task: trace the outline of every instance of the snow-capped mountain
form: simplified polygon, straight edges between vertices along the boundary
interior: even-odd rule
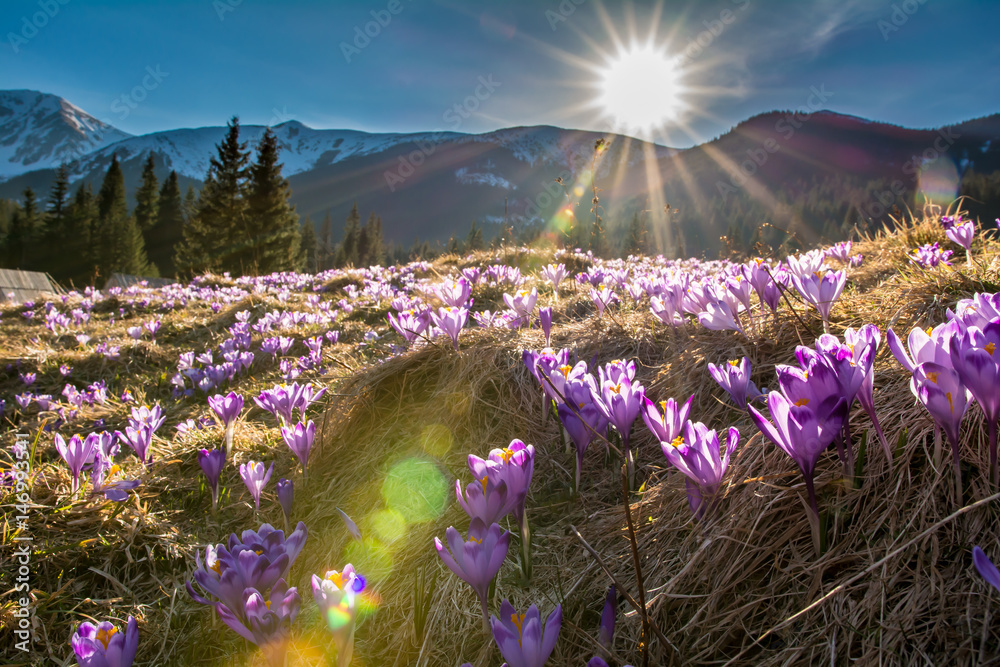
[[[128,138],[130,135],[93,117],[64,99],[53,95],[27,90],[0,91],[0,180],[35,170],[57,167],[60,163],[70,162],[101,148]]]
[[[281,157],[286,177],[319,167],[330,165],[349,158],[379,153],[399,144],[418,141],[441,141],[463,136],[455,133],[427,134],[375,134],[350,130],[315,130],[297,121],[288,121],[272,128],[282,148]],[[166,166],[180,175],[199,180],[205,177],[216,147],[223,139],[228,131],[225,126],[190,129],[178,129],[131,137],[91,152],[70,164],[71,180],[85,177],[95,169],[106,165],[114,154],[123,162],[154,152],[163,159]],[[240,135],[251,150],[255,150],[266,128],[258,125],[241,125]]]

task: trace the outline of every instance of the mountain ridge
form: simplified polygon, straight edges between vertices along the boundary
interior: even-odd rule
[[[688,251],[712,251],[733,228],[750,238],[761,225],[775,223],[802,237],[836,236],[860,222],[876,221],[895,205],[913,205],[922,185],[911,174],[929,165],[945,170],[945,188],[957,194],[958,182],[966,172],[1000,170],[1000,114],[984,116],[938,128],[915,129],[828,110],[811,113],[775,110],[753,115],[714,139],[687,149],[674,149],[625,136],[545,125],[507,128],[476,134],[456,132],[370,133],[357,130],[316,130],[295,119],[271,127],[283,148],[281,156],[299,214],[316,220],[329,213],[337,230],[353,204],[382,216],[385,237],[405,243],[415,238],[441,241],[464,234],[472,220],[498,224],[560,226],[559,216],[591,217],[592,186],[599,187],[602,218],[617,226],[639,214],[667,236],[685,239]],[[102,145],[68,162],[72,182],[98,188],[113,154],[121,161],[130,195],[134,193],[145,157],[152,151],[161,181],[172,169],[179,173],[182,188],[199,187],[225,127],[182,128],[106,141],[115,130],[74,107],[64,114],[63,99],[47,95],[50,121],[36,123],[42,136],[32,138],[55,156],[58,146],[44,136],[45,128],[62,123],[69,153],[87,130],[100,134]],[[0,182],[0,197],[16,199],[28,185],[44,196],[56,176],[52,157],[47,168],[29,170]],[[240,136],[254,148],[266,126],[243,125]],[[874,206],[888,188],[893,192],[892,204]],[[838,206],[815,205],[815,190]],[[595,160],[594,146],[604,138],[608,148]],[[671,203],[674,219],[656,208],[664,203]],[[0,137],[7,128],[0,116]]]

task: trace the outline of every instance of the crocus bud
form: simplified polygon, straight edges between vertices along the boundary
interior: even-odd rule
[[[545,337],[545,342],[546,348],[550,346],[552,319],[552,311],[551,307],[539,308],[539,314],[540,324]]]
[[[282,477],[277,483],[277,496],[285,517],[286,522],[291,520],[291,513],[294,495],[293,482]]]
[[[599,634],[599,642],[604,646],[610,649],[612,645],[616,620],[617,604],[616,590],[613,583],[609,589],[602,613]]]

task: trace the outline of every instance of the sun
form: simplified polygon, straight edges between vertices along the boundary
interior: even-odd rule
[[[682,73],[679,59],[651,44],[633,45],[607,61],[606,65],[598,69],[598,104],[612,121],[627,132],[648,135],[666,124],[678,119],[684,110]]]

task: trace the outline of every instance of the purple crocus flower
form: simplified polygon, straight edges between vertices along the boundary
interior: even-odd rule
[[[559,289],[560,283],[567,277],[568,273],[564,264],[555,265],[549,264],[541,270],[539,274],[541,278],[552,284],[555,297],[558,301]]]
[[[552,308],[550,307],[539,308],[539,314],[540,326],[543,332],[545,339],[545,344],[548,349],[551,343],[552,313]]]
[[[702,423],[687,422],[683,430],[683,434],[670,443],[661,442],[661,448],[668,461],[687,477],[686,482],[689,504],[696,518],[703,516],[717,494],[731,457],[739,442],[739,433],[735,427],[729,428],[724,453],[720,453],[720,444],[715,430],[710,430]]]
[[[508,492],[506,482],[502,480],[495,482],[487,474],[480,479],[468,484],[463,495],[461,480],[456,480],[455,487],[456,499],[471,519],[479,519],[486,525],[498,522],[512,510],[508,497]]]
[[[131,413],[132,419],[141,424],[148,426],[152,434],[165,422],[165,415],[162,408],[158,405],[155,405],[151,408],[145,405],[131,408]],[[103,387],[99,388],[96,383],[90,387],[97,395],[99,389],[103,392]],[[103,403],[103,399],[99,402]]]
[[[123,502],[128,498],[128,491],[136,488],[139,484],[139,480],[114,479],[122,473],[121,468],[109,459],[104,457],[100,452],[95,451],[96,460],[91,470],[92,494],[103,494],[108,501]]]
[[[446,282],[437,286],[436,291],[437,295],[445,305],[457,308],[465,306],[468,301],[471,294],[471,286],[469,282],[466,278],[462,277],[453,282]]]
[[[617,301],[617,296],[612,289],[603,284],[591,289],[590,296],[598,311],[599,318],[602,318],[606,308]]]
[[[525,501],[533,474],[535,449],[532,445],[526,445],[520,440],[514,439],[507,448],[492,449],[485,460],[473,455],[468,455],[468,465],[475,479],[480,480],[487,476],[496,484],[502,481],[506,482],[509,508],[504,514],[512,511],[518,523],[522,523],[525,510]]]
[[[819,270],[804,275],[792,274],[792,282],[804,300],[812,304],[820,314],[826,327],[829,323],[830,312],[834,303],[840,296],[846,283],[846,271],[827,271],[823,274]]]
[[[569,366],[568,361],[569,350],[564,350],[554,357],[540,356],[536,364],[538,378],[545,393],[558,404],[564,402],[566,383],[574,381],[583,381],[596,387],[596,383],[592,376],[588,374],[588,364],[584,361],[580,361],[574,366]],[[563,361],[564,357],[567,361]]]
[[[530,321],[530,316],[533,311],[537,301],[538,296],[536,288],[532,288],[530,291],[521,289],[513,295],[505,293],[503,296],[504,301],[508,308],[514,312],[518,319],[518,327]]]
[[[453,342],[456,352],[459,348],[459,336],[468,319],[469,311],[465,308],[442,307],[436,312],[431,312],[431,318],[435,327],[436,327],[448,336]]]
[[[62,436],[57,433],[53,436],[56,449],[67,465],[73,477],[72,488],[72,493],[76,493],[79,488],[80,475],[84,467],[94,462],[95,456],[95,450],[93,440],[86,440],[77,435],[73,435],[67,443]]]
[[[285,575],[303,548],[308,536],[308,530],[301,520],[286,540],[284,531],[274,529],[270,524],[262,524],[259,531],[246,530],[239,536],[232,534],[227,545],[206,546],[204,562],[199,551],[193,579],[206,594],[215,598],[233,610],[241,609],[243,601],[243,593],[248,587],[266,591]],[[197,593],[189,580],[186,587],[193,600],[202,604],[215,606],[215,602]]]
[[[557,352],[550,348],[546,348],[540,351],[526,350],[522,351],[522,359],[531,374],[540,384],[547,395],[554,400],[561,402],[562,398],[553,396],[548,382],[544,379],[543,375],[552,379],[552,371],[568,364],[570,350],[565,348]],[[583,373],[586,371],[586,365],[584,365]]]
[[[151,450],[152,438],[152,430],[148,425],[131,420],[126,428],[124,434],[120,431],[115,431],[115,437],[119,440],[126,442],[139,458],[147,467],[151,464],[152,458]]]
[[[600,369],[601,375],[600,391],[592,391],[593,402],[620,434],[625,455],[629,482],[634,482],[634,456],[629,444],[632,425],[638,417],[643,404],[644,388],[641,384],[633,381],[624,373],[618,373],[613,365],[606,369]]]
[[[303,466],[304,476],[306,473],[308,458],[315,439],[315,423],[311,420],[306,423],[299,423],[292,427],[282,426],[280,430],[283,439],[285,443],[299,459]]]
[[[219,494],[219,485],[221,473],[227,459],[225,453],[221,450],[214,450],[200,449],[198,453],[198,462],[205,476],[211,490],[212,496],[212,504],[213,514],[217,509]]]
[[[107,620],[95,625],[87,621],[80,624],[71,638],[72,647],[79,667],[131,667],[136,655],[138,644],[138,631],[136,619],[129,615],[124,633],[120,632],[116,626]]]
[[[286,531],[290,523],[294,496],[294,490],[293,483],[289,480],[284,478],[280,478],[277,483],[277,496],[284,516]]]
[[[353,653],[356,605],[356,598],[365,588],[365,579],[356,573],[353,565],[348,564],[339,572],[335,570],[328,571],[322,579],[314,574],[311,579],[312,591],[321,615],[333,636],[337,654],[337,667],[346,667],[350,664]]]
[[[472,520],[469,530],[469,538],[467,542],[453,526],[446,530],[447,549],[436,536],[434,540],[435,547],[444,564],[460,578],[468,583],[479,597],[482,607],[484,629],[488,627],[488,591],[490,584],[497,574],[509,550],[510,533],[494,523],[488,529],[479,518]]]
[[[844,341],[850,353],[852,361],[863,378],[857,392],[857,397],[859,401],[871,420],[890,464],[892,460],[891,448],[882,430],[875,411],[873,394],[874,360],[879,348],[881,340],[881,335],[878,327],[872,324],[866,324],[859,329],[847,328],[844,333]]]
[[[248,461],[240,466],[240,475],[255,501],[255,507],[259,511],[260,496],[263,489],[266,485],[273,471],[274,464],[272,462],[269,468],[265,469],[265,464],[261,462]]]
[[[967,259],[971,264],[971,247],[975,232],[975,224],[971,219],[965,221],[957,222],[945,230],[945,234],[950,240],[964,248],[967,254]]]
[[[821,455],[833,442],[842,429],[842,425],[847,413],[847,402],[842,396],[830,396],[821,403],[810,405],[809,399],[801,399],[797,402],[790,401],[781,391],[770,391],[766,400],[774,424],[769,421],[752,405],[748,407],[751,418],[764,434],[795,461],[803,474],[809,496],[809,502],[818,528],[818,514],[813,477],[815,467]]]
[[[547,618],[543,628],[539,611],[535,605],[530,606],[525,614],[518,614],[506,598],[501,605],[499,619],[491,616],[490,623],[494,639],[503,657],[509,667],[542,667],[551,655],[561,630],[562,614],[561,605],[557,605]]]
[[[687,421],[694,394],[682,405],[678,406],[677,402],[672,398],[660,402],[659,407],[647,397],[643,398],[643,408],[641,414],[646,425],[660,443],[672,443],[681,433],[684,425]]]
[[[227,396],[217,395],[208,397],[207,401],[214,414],[225,430],[225,437],[226,447],[225,452],[227,459],[231,454],[234,425],[244,406],[244,400],[242,396],[234,392],[230,392]]]
[[[283,579],[279,579],[271,588],[267,599],[257,588],[249,587],[244,591],[242,604],[236,608],[231,608],[221,602],[216,604],[216,610],[221,620],[229,627],[242,637],[262,648],[270,663],[278,667],[285,664],[284,660],[286,648],[284,644],[291,624],[298,614],[301,602],[300,597],[295,587],[289,588]]]
[[[748,401],[761,397],[762,394],[750,378],[750,364],[748,358],[744,357],[740,360],[731,360],[721,367],[711,363],[707,364],[709,371],[714,380],[727,391],[736,405],[742,410],[746,410]]]
[[[392,313],[388,313],[387,318],[390,324],[407,342],[411,344],[425,332],[430,323],[430,318],[428,313],[424,312],[417,314],[415,310],[399,312],[396,316]]]
[[[283,423],[290,423],[292,419],[292,413],[301,403],[304,388],[296,383],[289,385],[276,385],[270,390],[263,390],[258,397],[254,397],[254,401],[258,406],[274,415]]]
[[[972,395],[962,382],[959,375],[954,369],[932,362],[924,362],[915,368],[911,381],[911,390],[931,415],[936,425],[944,431],[951,445],[956,476],[956,502],[961,503],[961,477],[959,453],[960,447],[960,426],[971,400]]]
[[[997,460],[997,433],[1000,416],[1000,318],[980,328],[973,326],[954,336],[950,343],[950,357],[952,365],[963,383],[982,408],[987,423],[991,480],[995,487],[999,482]]]
[[[574,480],[574,491],[579,494],[583,459],[588,446],[600,434],[606,433],[608,420],[594,402],[591,391],[591,385],[581,380],[573,380],[566,383],[564,387],[566,402],[557,404],[557,412],[560,420],[573,442],[576,450],[576,468]]]
[[[1000,591],[1000,572],[989,558],[978,545],[973,547],[973,561],[976,568],[980,575],[996,590]]]
[[[928,269],[936,267],[940,264],[948,266],[952,265],[948,260],[953,254],[951,250],[941,250],[938,243],[936,242],[932,244],[925,244],[913,250],[911,255],[908,255],[908,259],[912,262]]]
[[[925,331],[919,328],[912,329],[907,340],[908,354],[901,341],[891,328],[887,330],[887,343],[894,356],[904,368],[912,374],[917,365],[926,362],[932,362],[951,367],[950,342],[952,338],[959,330],[959,324],[957,320],[952,320]]]
[[[697,314],[698,321],[705,328],[711,330],[734,330],[747,335],[741,323],[735,310],[726,301],[712,300],[705,304],[705,309]]]

